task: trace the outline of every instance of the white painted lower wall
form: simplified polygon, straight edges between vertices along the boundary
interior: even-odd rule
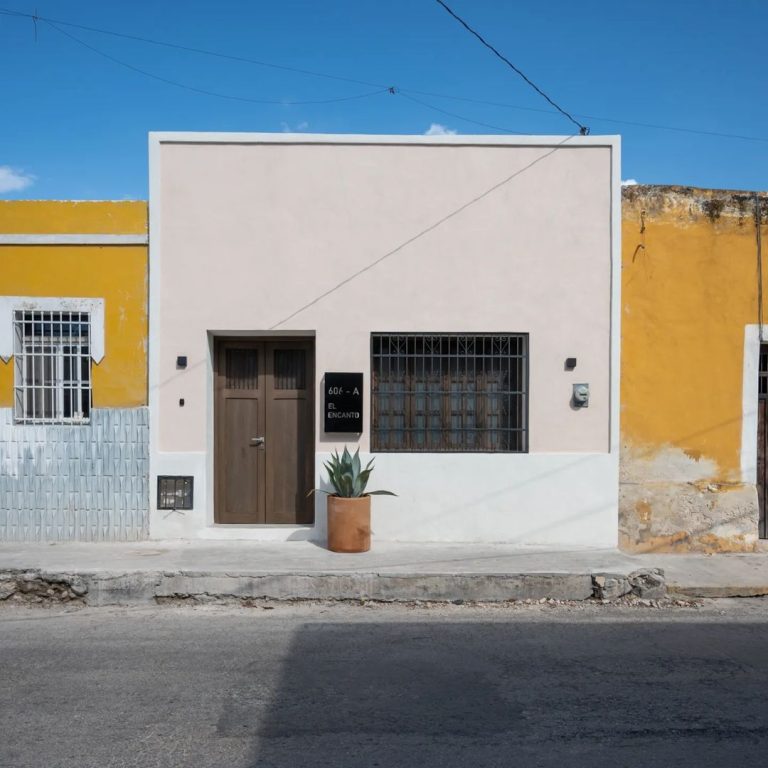
[[[212,463],[208,467],[208,454],[204,452],[193,452],[179,453],[161,452],[154,455],[154,461],[151,478],[150,501],[150,538],[155,539],[197,538],[199,532],[213,524],[213,511],[212,498],[208,499],[208,477],[211,477],[210,489],[213,489],[212,472]],[[157,479],[158,475],[185,475],[193,477],[193,510],[157,510]]]
[[[374,496],[372,508],[373,540],[415,542],[496,542],[534,545],[614,547],[617,543],[617,508],[618,462],[616,456],[607,453],[527,454],[389,454],[377,454],[369,488],[394,491],[398,497]],[[318,535],[325,537],[325,506],[323,502],[316,516]],[[318,472],[329,455],[318,454]]]
[[[369,490],[384,489],[398,493],[397,497],[377,496],[373,498],[373,541],[510,543],[564,547],[613,547],[617,545],[618,487],[618,455],[601,453],[501,454],[441,454],[387,453],[377,455]],[[160,512],[152,508],[150,534],[153,539],[178,538],[245,539],[272,541],[307,539],[326,541],[326,496],[317,494],[315,526],[215,526],[211,500],[205,490],[212,488],[208,473],[211,469],[205,453],[160,454],[158,465],[161,473],[195,475],[195,509],[187,512]],[[327,488],[323,462],[329,459],[330,453],[316,453],[316,485]],[[366,462],[371,456],[361,454]]]

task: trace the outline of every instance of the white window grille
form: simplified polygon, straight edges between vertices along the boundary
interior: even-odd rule
[[[91,403],[91,330],[90,313],[77,311],[13,310],[15,373],[15,419],[17,423],[40,424],[71,423],[87,423],[90,417]]]

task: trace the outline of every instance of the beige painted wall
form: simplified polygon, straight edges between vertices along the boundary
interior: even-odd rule
[[[477,332],[530,332],[530,452],[605,452],[609,450],[611,246],[611,148],[607,146],[465,146],[346,144],[232,144],[160,143],[158,176],[155,181],[151,247],[159,252],[158,318],[151,343],[157,345],[159,364],[156,377],[159,430],[157,449],[163,452],[205,452],[210,446],[210,361],[207,331],[312,330],[317,336],[318,404],[322,403],[319,378],[326,370],[363,370],[368,382],[371,331]],[[572,382],[590,382],[592,398],[590,408],[575,411],[570,404]],[[323,437],[318,406],[318,450],[331,450],[335,444]],[[368,398],[360,447],[369,449]],[[175,368],[176,355],[188,355],[189,367],[183,372]],[[575,372],[563,370],[567,356],[579,358]]]

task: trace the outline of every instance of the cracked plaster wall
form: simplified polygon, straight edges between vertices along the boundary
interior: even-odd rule
[[[743,482],[741,462],[745,325],[757,323],[756,223],[752,193],[672,187],[633,186],[623,189],[623,212],[621,453],[619,543],[624,550],[654,552],[721,552],[752,551],[757,544],[758,513],[756,485]],[[764,195],[759,201],[763,239],[767,241],[768,200]]]

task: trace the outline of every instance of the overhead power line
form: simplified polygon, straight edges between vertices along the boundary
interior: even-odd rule
[[[540,95],[558,111],[579,128],[580,134],[585,135],[589,133],[589,129],[578,121],[569,113],[561,107],[532,81],[516,66],[505,56],[486,40],[463,19],[456,14],[443,0],[435,0],[442,7],[469,32],[506,64]]]
[[[154,45],[248,64],[306,75],[373,87],[382,88],[389,87],[382,84],[369,82],[358,79],[311,70],[272,63],[246,57],[238,56],[210,50],[163,41],[75,23],[10,9],[0,8],[0,15],[22,17],[30,19],[34,22],[42,21],[68,27]]]
[[[353,100],[389,92],[386,88],[380,88],[374,91],[350,96],[318,100],[310,100],[296,101],[260,99],[221,93],[196,87],[163,77],[126,62],[102,51],[79,38],[50,21],[42,20],[51,28],[89,50],[119,65],[149,78],[186,90],[201,94],[224,99],[261,104],[299,105],[320,104],[326,104]]]
[[[475,120],[441,108],[410,95],[410,92],[406,92],[401,89],[398,91],[399,95],[413,102],[451,117],[480,126],[513,134],[523,135],[523,132],[480,121]]]
[[[386,91],[402,96],[411,95],[410,99],[433,111],[480,126],[511,133],[522,133],[484,122],[444,109],[415,97],[422,96],[552,115],[560,113],[559,106],[554,110],[530,107],[451,94],[433,92],[404,87],[397,87],[305,68],[299,68],[231,54],[158,40],[42,16],[0,7],[0,15],[30,19],[33,23],[44,22],[61,27],[66,27],[216,58],[308,76],[367,86],[378,89],[371,93],[342,98],[341,100],[363,98]],[[762,137],[669,125],[649,123],[573,113],[573,117],[639,128],[758,142],[768,142],[768,137]],[[112,57],[116,63],[163,82],[190,90],[222,98],[247,101],[266,104],[317,104],[330,102],[294,102],[251,99],[209,92],[160,77]],[[91,46],[91,50],[109,59],[109,55]],[[87,43],[72,36],[75,41],[86,47]],[[581,123],[575,122],[581,128]]]
[[[617,119],[592,115],[574,113],[574,116],[595,121],[642,128],[677,132],[716,137],[758,142],[768,142],[768,137],[762,137],[675,126]],[[399,88],[398,91],[401,95],[414,94],[436,98],[454,100],[469,103],[551,115],[558,114],[553,110],[517,105],[503,102],[484,100],[468,97],[404,88]],[[422,102],[431,108],[439,111],[438,107]],[[457,115],[453,115],[461,119],[467,119]]]

